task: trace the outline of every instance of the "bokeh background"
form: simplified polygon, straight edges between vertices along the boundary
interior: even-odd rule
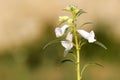
[[[55,36],[54,29],[58,23],[58,17],[64,15],[68,15],[68,13],[61,10],[64,8],[69,5],[76,5],[79,9],[84,9],[87,13],[80,16],[79,20],[77,22],[78,26],[85,22],[94,22],[95,25],[88,25],[84,28],[87,30],[93,30],[95,31],[97,40],[98,40],[107,46],[108,50],[105,50],[99,46],[94,44],[87,44],[82,48],[81,53],[81,66],[82,66],[88,63],[95,62],[102,64],[105,68],[102,68],[96,65],[90,65],[85,71],[83,75],[83,80],[120,80],[120,9],[120,0],[0,0],[0,80],[76,80],[76,73],[74,67],[75,67],[73,63],[69,62],[68,62],[61,64],[60,61],[64,58],[63,55],[64,48],[62,47],[60,43],[54,44],[49,46],[44,50],[43,51],[43,47],[49,42],[55,39],[56,39]],[[69,57],[71,56],[66,56]]]

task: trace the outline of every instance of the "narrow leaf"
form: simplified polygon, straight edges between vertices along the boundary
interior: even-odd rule
[[[81,71],[81,76],[83,76],[83,73],[90,64],[86,64],[86,66],[85,64]]]
[[[61,59],[61,63],[70,62],[76,63],[75,62],[73,59],[63,59],[62,61]]]
[[[105,67],[104,66],[98,63],[92,63],[101,67]]]
[[[93,24],[93,22],[87,22],[83,23],[80,27],[82,27],[89,24]]]
[[[72,53],[70,54],[72,55],[74,59],[76,59],[76,55]]]
[[[67,21],[69,20],[67,20],[65,21],[59,22],[57,26],[60,26]]]
[[[81,76],[83,76],[83,73],[86,69],[88,67],[91,65],[96,65],[101,67],[105,67],[104,66],[98,63],[89,63],[85,65],[84,66],[81,71]]]
[[[56,40],[51,41],[44,46],[43,49],[47,48],[48,46],[61,41],[60,39],[56,39]]]
[[[100,46],[105,49],[107,49],[107,47],[102,43],[98,41],[97,41],[94,43]]]
[[[83,9],[79,9],[81,10],[76,14],[76,16],[80,16],[81,14],[86,13]]]
[[[80,45],[81,47],[85,45],[87,42],[85,41],[86,42],[82,42]]]

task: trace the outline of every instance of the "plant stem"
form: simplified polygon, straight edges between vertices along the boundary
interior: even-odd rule
[[[73,26],[73,32],[75,41],[76,53],[77,57],[76,62],[77,68],[76,66],[77,72],[77,80],[81,80],[80,69],[80,48],[78,42],[79,44],[77,34],[76,29],[74,24]]]

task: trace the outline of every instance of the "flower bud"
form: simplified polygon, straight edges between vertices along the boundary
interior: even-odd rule
[[[70,18],[67,16],[60,16],[59,19],[60,22],[63,22],[68,20]]]
[[[71,8],[70,7],[66,7],[65,10],[67,11],[71,11]]]
[[[73,23],[73,19],[68,19],[68,24],[72,24]]]

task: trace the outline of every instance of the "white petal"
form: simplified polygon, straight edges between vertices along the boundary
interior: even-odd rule
[[[96,41],[97,40],[92,37],[89,37],[88,40],[89,43],[92,43]]]
[[[55,31],[56,37],[61,37],[63,34],[61,28],[55,28]]]
[[[71,41],[72,43],[73,36],[70,31],[67,35],[66,40]]]
[[[62,46],[67,50],[69,50],[73,47],[73,43],[69,41],[61,41]]]
[[[92,43],[96,41],[94,31],[91,31],[90,33],[84,30],[78,30],[78,32],[83,38],[87,39],[89,43]]]
[[[87,31],[83,30],[77,30],[78,32],[83,38],[88,39],[89,33]]]
[[[91,43],[95,42],[97,40],[93,38],[95,37],[94,31],[91,31],[89,34],[88,38],[88,42]]]
[[[95,37],[94,31],[91,31],[89,34],[89,36],[94,37]]]
[[[65,49],[64,52],[64,57],[68,54],[69,50]]]
[[[64,34],[66,29],[70,26],[67,25],[65,25],[61,27],[62,33]]]
[[[55,31],[56,37],[60,37],[64,35],[66,28],[70,27],[67,25],[65,25],[60,28],[57,27],[56,29],[55,27]]]

